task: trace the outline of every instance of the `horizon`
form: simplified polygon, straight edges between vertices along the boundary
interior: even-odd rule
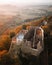
[[[52,0],[0,0],[0,5],[13,5],[20,6],[33,5],[52,5]]]

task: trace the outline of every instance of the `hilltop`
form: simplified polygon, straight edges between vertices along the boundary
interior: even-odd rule
[[[38,20],[31,20],[31,22],[28,21],[27,23],[17,26],[14,28],[13,29],[9,29],[4,32],[3,35],[0,36],[0,57],[1,59],[0,60],[1,65],[2,63],[5,63],[6,59],[7,59],[7,62],[8,62],[12,64],[13,63],[13,64],[16,64],[17,63],[19,65],[18,63],[20,62],[18,60],[17,61],[15,59],[13,59],[8,55],[8,52],[11,44],[12,37],[14,37],[15,35],[19,33],[23,26],[25,26],[26,27],[26,29],[30,29],[31,26],[38,26],[43,20],[46,20],[48,24],[44,26],[41,27],[43,28],[46,34],[46,35],[48,34],[49,35],[52,32],[51,26],[52,26],[51,22],[52,23],[52,16],[49,16],[49,17],[44,17]],[[49,37],[50,39],[48,39],[46,38],[46,40],[45,43],[48,45],[49,45],[49,50],[51,49],[50,44],[52,46],[51,44],[51,39],[50,36]],[[48,42],[46,42],[48,40]],[[11,63],[12,60],[12,63]],[[11,36],[13,36],[11,37]],[[10,58],[8,59],[8,58]],[[3,60],[5,60],[3,61]],[[51,35],[52,36],[52,35]],[[46,36],[47,37],[47,36]],[[50,42],[50,43],[49,42]]]

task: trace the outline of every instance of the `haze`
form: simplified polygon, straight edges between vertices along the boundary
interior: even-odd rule
[[[52,0],[0,0],[0,4],[12,4],[20,6],[32,4],[52,4]]]

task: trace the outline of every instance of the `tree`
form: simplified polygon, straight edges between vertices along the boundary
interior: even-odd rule
[[[47,26],[49,26],[49,30],[52,31],[52,22]]]
[[[15,32],[10,32],[10,38],[13,38],[15,36]]]
[[[4,45],[7,50],[9,50],[11,42],[11,38],[9,36],[4,42],[5,45]]]
[[[24,25],[23,24],[22,29],[26,29],[26,27],[28,26]]]
[[[11,39],[9,35],[2,35],[0,38],[0,47],[4,48],[5,50],[9,50],[11,42]]]
[[[15,62],[15,60],[10,57],[8,53],[4,54],[1,58],[0,63],[2,65],[13,65]]]

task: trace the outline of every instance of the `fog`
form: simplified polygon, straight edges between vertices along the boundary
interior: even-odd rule
[[[39,4],[52,4],[52,0],[0,0],[0,4],[11,4],[21,6],[32,4],[36,4],[34,5]]]

